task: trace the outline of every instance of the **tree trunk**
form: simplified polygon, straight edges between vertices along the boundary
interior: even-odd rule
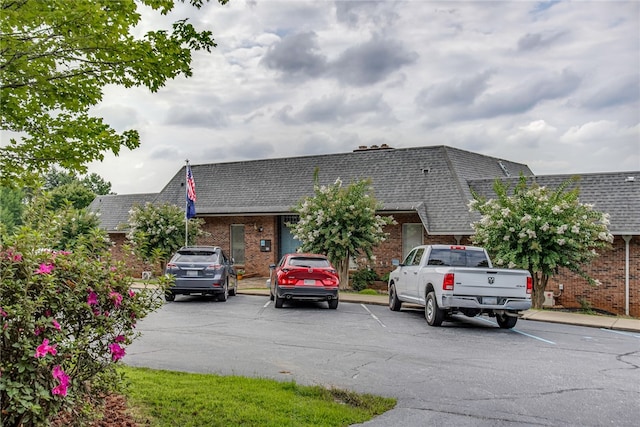
[[[348,272],[349,264],[349,254],[347,254],[346,258],[337,262],[335,266],[338,271],[340,282],[340,290],[349,289],[349,276]]]
[[[549,276],[541,272],[531,272],[533,280],[533,287],[532,304],[533,308],[540,309],[542,308],[544,301],[544,292],[546,288],[549,278]]]

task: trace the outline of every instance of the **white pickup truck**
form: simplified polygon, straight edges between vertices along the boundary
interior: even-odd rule
[[[485,314],[496,318],[498,325],[502,328],[514,328],[520,311],[529,309],[531,305],[532,279],[530,273],[525,270],[494,268],[486,251],[480,247],[453,245],[424,245],[413,248],[402,263],[392,262],[398,267],[390,273],[388,287],[390,310],[399,311],[403,302],[424,306],[426,320],[430,326],[439,326],[453,314],[460,313],[470,317]]]

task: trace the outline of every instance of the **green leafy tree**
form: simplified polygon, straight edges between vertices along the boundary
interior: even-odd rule
[[[66,185],[80,184],[87,189],[96,195],[103,195],[111,193],[111,183],[104,180],[99,174],[93,173],[89,174],[83,177],[79,177],[75,171],[68,171],[59,169],[54,166],[50,168],[44,177],[44,183],[41,187],[46,190],[54,190],[59,187],[62,187]]]
[[[530,271],[533,279],[533,308],[541,308],[544,300],[544,294],[549,278],[553,276],[559,268],[566,268],[584,278],[593,285],[600,284],[584,271],[583,267],[591,262],[597,255],[596,250],[609,248],[613,238],[608,229],[608,214],[596,212],[592,205],[579,203],[579,188],[568,190],[569,185],[576,182],[576,178],[566,181],[555,190],[539,186],[535,182],[528,186],[526,177],[521,176],[511,195],[509,186],[497,179],[494,185],[495,199],[487,199],[474,194],[474,198],[469,205],[470,211],[477,211],[482,215],[480,221],[473,224],[474,231],[473,242],[485,247],[494,256],[494,264],[504,267],[525,269]]]
[[[383,231],[384,225],[396,223],[392,217],[376,215],[376,211],[382,207],[371,194],[370,180],[361,180],[344,187],[339,177],[331,186],[318,185],[318,170],[315,174],[314,196],[305,198],[292,209],[300,216],[298,223],[289,225],[294,233],[294,238],[301,241],[300,251],[325,254],[338,269],[342,288],[348,287],[348,270],[350,257],[365,257],[370,261],[373,257],[373,249],[387,238],[387,233]]]
[[[142,259],[159,265],[159,270],[163,271],[167,261],[174,252],[185,244],[185,223],[186,219],[184,209],[172,204],[157,204],[147,203],[143,206],[134,206],[131,211],[128,225],[130,229],[127,235],[137,255]],[[192,245],[198,237],[204,235],[202,228],[204,221],[198,218],[188,219],[188,242]]]
[[[23,190],[14,188],[0,187],[0,223],[4,225],[9,233],[17,226],[22,224],[22,214],[25,206],[24,201],[25,195]]]
[[[95,173],[92,173],[87,175],[81,179],[81,183],[87,188],[91,190],[95,195],[102,195],[113,194],[111,191],[111,183],[105,180],[99,175]]]
[[[102,160],[106,151],[118,154],[122,147],[133,149],[139,146],[139,135],[134,129],[119,133],[98,117],[89,115],[89,109],[102,100],[104,86],[117,85],[126,87],[143,86],[154,92],[179,75],[192,76],[192,51],[209,50],[216,45],[210,31],[198,31],[185,19],[174,22],[170,30],[150,30],[138,38],[134,30],[140,24],[141,15],[136,8],[141,4],[161,14],[167,14],[178,0],[21,0],[0,2],[0,129],[10,136],[9,143],[0,148],[0,185],[13,186],[17,183],[31,184],[54,163],[68,169],[84,172],[89,161]],[[206,0],[190,0],[191,5],[200,8]],[[217,0],[222,5],[228,0]]]

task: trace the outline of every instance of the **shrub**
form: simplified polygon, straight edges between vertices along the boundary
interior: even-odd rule
[[[356,291],[360,291],[366,288],[370,284],[378,279],[377,274],[372,269],[368,268],[364,268],[356,271],[352,274],[351,281],[351,285],[352,289]]]
[[[69,411],[88,399],[93,400],[110,384],[118,384],[115,364],[125,355],[125,347],[137,336],[134,329],[137,321],[162,304],[161,298],[153,298],[145,291],[134,293],[130,288],[132,281],[123,263],[111,262],[108,252],[83,245],[76,246],[72,251],[48,249],[52,241],[41,232],[25,227],[18,230],[16,234],[9,236],[0,228],[0,425],[9,427],[42,425],[61,411]]]

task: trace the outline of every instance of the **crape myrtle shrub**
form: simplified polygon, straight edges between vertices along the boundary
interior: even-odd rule
[[[136,337],[135,326],[137,321],[158,307],[162,301],[145,291],[135,292],[131,290],[132,281],[123,263],[112,262],[105,248],[79,244],[71,250],[51,249],[53,241],[45,234],[27,227],[19,228],[14,235],[7,235],[0,224],[0,425],[5,427],[47,425],[51,418],[64,411],[77,411],[83,402],[96,400],[105,390],[121,383],[114,366],[125,354],[125,348]],[[58,234],[55,226],[51,233]]]

